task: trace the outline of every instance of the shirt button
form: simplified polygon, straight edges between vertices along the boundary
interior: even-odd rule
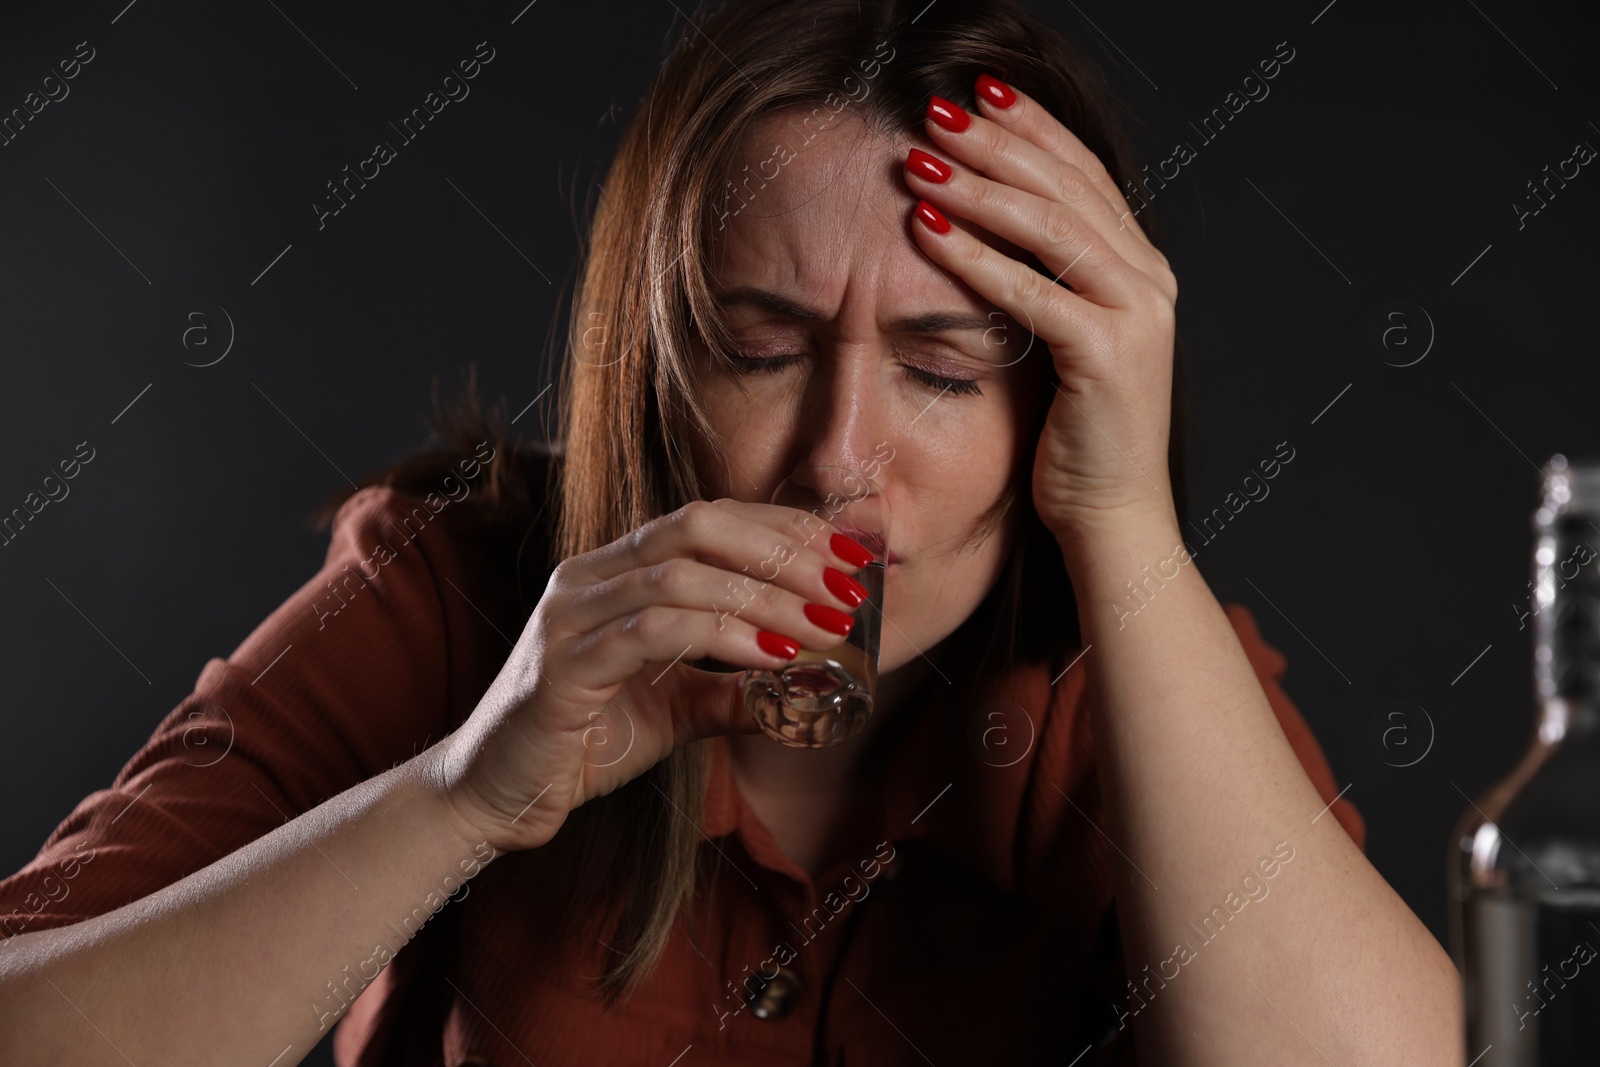
[[[762,986],[747,998],[753,1014],[756,1018],[764,1020],[780,1020],[789,1015],[800,997],[801,987],[798,977],[792,970],[780,965],[772,978],[766,980]]]

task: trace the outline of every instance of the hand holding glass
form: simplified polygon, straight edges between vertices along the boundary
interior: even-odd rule
[[[743,682],[745,707],[766,735],[791,747],[820,748],[839,744],[862,730],[871,713],[877,685],[878,659],[888,553],[890,510],[880,487],[858,471],[840,467],[813,466],[800,469],[779,484],[770,503],[802,509],[816,518],[797,516],[793,525],[808,540],[823,534],[825,521],[872,552],[875,558],[853,576],[869,593],[857,610],[855,623],[843,644],[819,653],[803,648],[792,663],[778,670],[746,670]]]

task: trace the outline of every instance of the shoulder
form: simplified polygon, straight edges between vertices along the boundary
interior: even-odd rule
[[[559,442],[513,438],[502,427],[482,416],[475,421],[458,418],[444,424],[447,434],[353,485],[336,492],[307,517],[313,528],[332,526],[329,554],[358,552],[380,531],[422,546],[429,559],[466,559],[494,571],[496,582],[509,581],[525,614],[536,603],[554,563],[561,472],[564,450]],[[438,530],[423,538],[422,530]]]
[[[408,512],[421,502],[433,516],[448,516],[442,524],[457,536],[466,535],[482,541],[511,533],[523,536],[536,523],[545,534],[552,526],[564,450],[558,442],[511,440],[486,428],[477,440],[449,440],[415,451],[347,488],[341,488],[307,517],[313,527],[337,526],[366,518],[374,511],[404,504]]]
[[[372,584],[391,611],[435,629],[453,669],[452,688],[487,686],[541,597],[554,564],[556,498],[561,450],[546,442],[512,441],[486,433],[475,442],[456,442],[411,454],[365,483],[333,498],[320,515],[331,526],[324,572],[356,576]],[[337,578],[327,608],[341,611]]]

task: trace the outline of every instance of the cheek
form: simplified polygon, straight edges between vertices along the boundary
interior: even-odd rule
[[[983,512],[969,497],[947,496],[943,490],[922,495],[914,517],[900,523],[915,522],[919,528],[916,535],[924,548],[913,567],[892,574],[886,594],[886,614],[896,625],[883,627],[884,667],[890,670],[927,651],[954,632],[980,604],[1006,563],[1004,524],[981,543],[958,550],[959,531],[969,530]]]
[[[980,601],[1004,564],[1008,527],[1006,519],[985,533],[981,528],[989,511],[1002,499],[1014,468],[1015,453],[1005,435],[1007,426],[990,426],[992,446],[981,448],[958,442],[916,459],[915,475],[909,462],[902,472],[908,479],[909,516],[902,526],[915,528],[914,539],[925,551],[915,576],[926,585],[929,595],[970,608]]]
[[[791,416],[786,405],[773,403],[763,390],[757,387],[745,393],[726,380],[711,379],[702,383],[698,394],[711,423],[720,436],[720,448],[696,431],[690,434],[690,450],[700,479],[702,495],[709,499],[724,497],[745,501],[766,502],[768,498],[758,487],[775,485],[783,475],[777,471],[792,435]]]

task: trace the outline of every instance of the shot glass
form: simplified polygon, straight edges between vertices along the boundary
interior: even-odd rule
[[[791,524],[799,542],[810,543],[835,528],[865,546],[875,557],[853,576],[867,589],[867,600],[854,611],[855,622],[844,643],[821,652],[802,648],[794,661],[779,670],[746,670],[743,681],[744,707],[767,736],[790,747],[823,748],[839,744],[861,731],[871,714],[877,685],[878,663],[891,516],[887,499],[878,485],[860,471],[834,466],[812,466],[799,469],[777,486],[770,503],[798,509]]]

